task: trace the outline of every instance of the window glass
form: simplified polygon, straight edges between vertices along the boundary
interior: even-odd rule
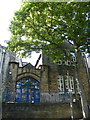
[[[16,82],[16,102],[29,102],[33,103],[36,102],[40,102],[40,83],[36,80],[33,78],[29,76],[28,76],[26,77],[25,77],[21,79]]]
[[[58,78],[58,89],[60,94],[64,94],[65,92],[69,92],[69,90],[72,90],[73,94],[75,90],[74,89],[74,81],[72,76],[67,75],[65,76],[59,75]]]
[[[16,84],[20,85],[18,84],[22,85],[26,85],[30,84],[31,85],[35,85],[39,84],[39,82],[33,78],[28,76],[23,78],[19,80],[18,80]]]
[[[59,92],[60,94],[64,94],[64,81],[63,76],[59,75],[58,80],[58,86]]]

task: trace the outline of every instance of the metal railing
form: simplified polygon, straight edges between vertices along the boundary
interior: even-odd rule
[[[60,94],[60,92],[56,91],[58,92],[50,92],[44,91],[46,92],[40,92],[40,103],[60,103],[58,102],[66,103],[70,103],[71,99],[75,99],[70,97],[71,95],[68,93]],[[17,102],[15,100],[16,96],[16,92],[14,91],[13,91],[6,89],[4,93],[2,95],[2,102]]]
[[[41,102],[43,103],[47,103],[50,102],[51,103],[64,102],[62,103],[67,102],[67,103],[70,102],[70,98],[71,100],[70,96],[71,95],[67,93],[61,94],[58,92],[41,92]]]

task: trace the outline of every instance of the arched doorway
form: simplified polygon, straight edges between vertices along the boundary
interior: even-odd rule
[[[15,101],[18,102],[28,102],[33,103],[40,102],[40,82],[33,78],[34,77],[27,76],[25,77],[24,77],[20,79],[16,82],[16,97]]]

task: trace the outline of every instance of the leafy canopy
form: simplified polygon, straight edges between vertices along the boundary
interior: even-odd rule
[[[83,52],[84,51],[89,52],[90,34],[90,20],[89,16],[90,8],[90,2],[75,2],[77,3],[71,2],[73,3],[59,2],[33,2],[29,3],[25,2],[21,7],[15,14],[12,21],[11,20],[10,30],[12,34],[11,39],[12,40],[8,41],[8,45],[9,49],[15,52],[21,51],[22,55],[28,55],[30,54],[32,50],[38,51],[42,49],[42,50],[46,52],[47,55],[51,56],[54,60],[58,60],[66,56],[70,57],[70,53],[69,50],[72,49],[79,49]],[[70,46],[72,43],[72,47]]]

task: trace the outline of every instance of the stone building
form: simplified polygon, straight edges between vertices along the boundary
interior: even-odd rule
[[[0,46],[0,62],[1,60],[0,69],[0,73],[2,81],[2,98],[3,104],[3,117],[10,118],[16,117],[19,118],[21,117],[20,114],[24,114],[24,115],[21,116],[24,118],[36,117],[37,118],[71,118],[81,118],[83,117],[81,101],[80,94],[79,82],[78,81],[76,69],[75,65],[76,61],[77,60],[73,59],[72,62],[68,61],[64,62],[64,63],[61,61],[57,63],[53,63],[49,57],[48,57],[44,54],[42,54],[42,65],[39,65],[39,67],[34,66],[30,63],[26,63],[16,57],[15,53],[12,52],[7,50],[4,50],[2,46]],[[11,114],[12,109],[9,113],[10,104],[14,109],[14,113]],[[22,109],[20,113],[17,109],[21,108],[25,110],[23,112]],[[25,116],[25,114],[24,112],[28,113],[27,112],[28,109],[29,114]],[[64,116],[62,116],[62,112],[66,112]],[[26,103],[31,106],[29,108],[26,104]],[[48,115],[46,117],[45,113],[46,114]],[[7,103],[7,105],[5,104],[3,103]],[[8,114],[6,114],[7,112],[8,110]],[[17,112],[17,110],[18,111],[18,115]],[[67,107],[67,112],[66,110]]]

